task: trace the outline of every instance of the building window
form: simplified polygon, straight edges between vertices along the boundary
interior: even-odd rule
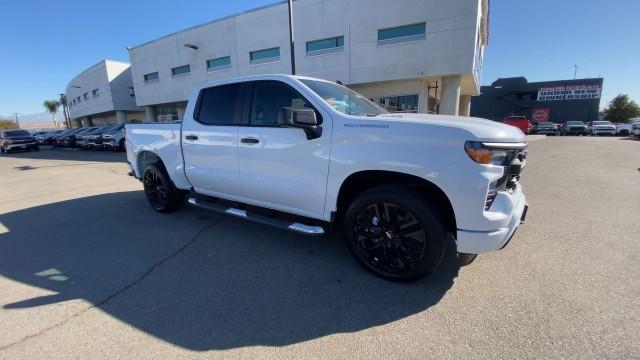
[[[154,73],[149,73],[144,75],[144,82],[147,83],[160,80],[159,79],[159,77],[158,72],[152,72]]]
[[[92,90],[92,96],[95,98],[99,97],[99,89],[96,89]]]
[[[182,66],[176,67],[171,69],[172,77],[176,78],[179,77],[188,76],[190,73],[190,65],[184,65]]]
[[[250,52],[250,64],[258,64],[279,61],[280,59],[280,47],[271,48],[267,49],[254,51]]]
[[[157,121],[163,122],[179,120],[178,115],[177,107],[173,106],[159,106],[161,107],[157,107]]]
[[[426,23],[418,23],[420,24],[415,24],[396,27],[378,30],[378,44],[381,45],[401,43],[425,39],[426,29]]]
[[[223,57],[212,59],[206,61],[207,71],[216,71],[223,70],[227,69],[231,67],[231,58],[228,56],[224,56],[226,57]]]
[[[77,104],[76,103],[76,99],[73,99],[72,102],[73,105]]]
[[[84,100],[88,100],[88,93],[84,93],[83,96]]]
[[[306,42],[306,49],[307,55],[317,55],[329,53],[340,52],[344,50],[344,36],[330,38]]]
[[[81,99],[79,95],[76,99],[77,99],[77,103],[80,103],[81,101]]]
[[[131,97],[135,97],[135,92],[134,87],[130,86],[129,89],[129,93]]]
[[[392,96],[373,98],[372,101],[384,108],[390,112],[407,112],[418,113],[418,95],[416,94],[414,95]]]

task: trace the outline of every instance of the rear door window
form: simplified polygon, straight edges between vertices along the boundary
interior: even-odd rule
[[[238,124],[240,120],[241,92],[242,84],[229,84],[205,89],[201,91],[197,106],[197,110],[194,117],[199,122],[205,125],[234,125]]]

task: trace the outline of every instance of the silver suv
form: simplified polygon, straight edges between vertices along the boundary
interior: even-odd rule
[[[124,137],[123,129],[124,125],[119,125],[109,131],[102,134],[102,148],[105,149],[124,151],[125,150]]]

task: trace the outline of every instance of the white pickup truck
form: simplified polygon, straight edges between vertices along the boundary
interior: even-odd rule
[[[478,253],[498,250],[504,247],[526,216],[527,205],[519,180],[527,152],[526,136],[518,128],[487,120],[458,116],[444,116],[408,113],[390,113],[343,85],[308,77],[281,75],[260,75],[202,84],[193,89],[183,121],[172,123],[127,124],[125,134],[128,161],[132,175],[141,180],[149,204],[160,213],[174,211],[185,202],[195,206],[305,234],[324,234],[340,224],[351,252],[362,265],[379,276],[398,281],[416,280],[432,272],[439,266],[448,242],[455,242],[461,265],[471,262]]]

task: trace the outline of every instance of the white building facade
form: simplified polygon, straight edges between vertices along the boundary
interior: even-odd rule
[[[77,124],[85,127],[109,124],[144,121],[144,109],[136,105],[135,94],[130,64],[108,59],[104,59],[82,72],[69,82],[65,92],[70,118]]]
[[[391,111],[469,115],[470,97],[479,94],[479,83],[484,49],[488,40],[488,0],[297,0],[293,2],[295,63],[297,74],[338,81],[362,93]],[[287,1],[216,20],[130,48],[129,54],[137,105],[145,107],[146,121],[181,120],[192,85],[206,81],[260,73],[291,73]]]

